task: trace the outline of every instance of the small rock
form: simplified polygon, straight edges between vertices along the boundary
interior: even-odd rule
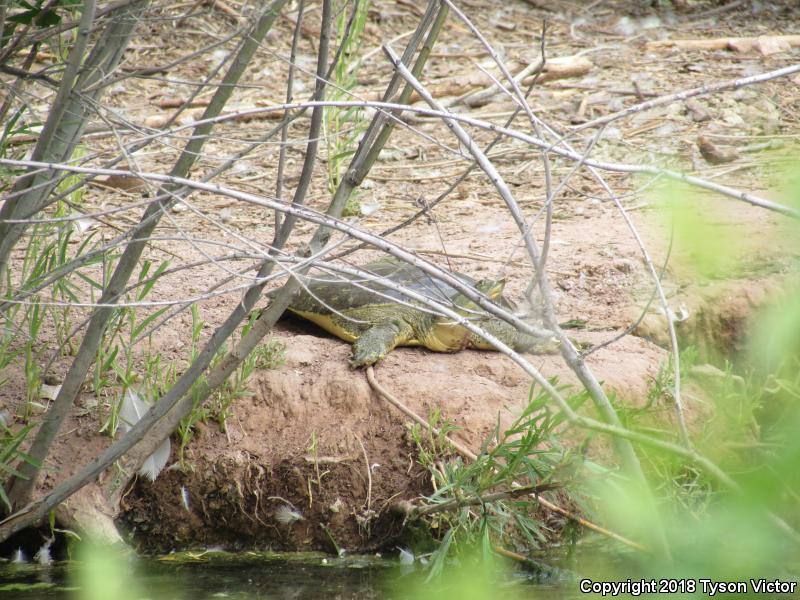
[[[635,265],[633,261],[629,259],[619,258],[614,260],[612,264],[615,269],[623,273],[628,274],[632,273],[635,269]]]
[[[219,214],[219,218],[222,223],[229,224],[233,219],[233,214],[232,210],[228,208],[223,208]]]
[[[692,118],[695,122],[703,122],[711,120],[711,115],[707,109],[698,101],[690,98],[686,100],[684,104],[691,114]]]
[[[703,158],[708,162],[715,165],[723,164],[734,161],[738,158],[738,153],[734,150],[723,150],[714,144],[704,136],[699,136],[697,143],[697,145]]]
[[[297,346],[287,346],[285,357],[285,364],[292,367],[301,366],[308,366],[313,364],[314,360],[314,354],[311,349]]]

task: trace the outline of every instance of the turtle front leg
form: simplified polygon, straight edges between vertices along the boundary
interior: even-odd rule
[[[350,365],[354,368],[371,365],[382,358],[397,346],[410,339],[413,335],[413,330],[410,324],[401,319],[395,319],[379,322],[362,333],[358,339],[353,343]]]

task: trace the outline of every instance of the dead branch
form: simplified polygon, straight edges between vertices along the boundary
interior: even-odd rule
[[[729,37],[709,39],[677,40],[659,40],[647,42],[647,48],[651,50],[662,48],[673,48],[689,50],[728,50],[743,53],[756,49],[764,57],[775,53],[788,51],[796,47],[800,47],[800,35],[766,35],[755,37]]]

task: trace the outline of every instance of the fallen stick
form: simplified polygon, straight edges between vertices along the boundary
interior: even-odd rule
[[[166,109],[178,108],[187,103],[187,99],[179,97],[169,96],[171,97],[165,97],[159,100],[156,104],[159,108]],[[196,99],[189,101],[188,107],[203,107],[208,106],[210,100],[206,99],[196,98]]]
[[[211,8],[219,11],[230,17],[236,22],[242,16],[241,13],[230,6],[223,0],[205,0],[203,3]]]
[[[767,35],[755,37],[730,37],[707,39],[679,40],[660,40],[648,42],[646,46],[650,49],[665,48],[675,48],[691,50],[729,50],[742,53],[756,49],[764,56],[789,50],[794,47],[800,47],[800,35]]]
[[[496,82],[488,74],[474,70],[461,75],[433,82],[427,87],[434,97],[441,98],[454,96],[458,97],[453,103],[463,102],[472,105],[488,102],[488,98],[500,92]],[[589,60],[583,57],[568,56],[548,59],[538,79],[540,83],[561,79],[581,76],[589,73],[593,65]],[[520,84],[525,85],[530,84],[536,75],[538,63],[517,66],[520,72],[515,78],[522,74]],[[416,90],[412,95],[412,101],[415,102],[421,99]]]

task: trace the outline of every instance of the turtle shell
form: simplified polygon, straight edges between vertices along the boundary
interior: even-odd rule
[[[303,291],[297,295],[291,306],[291,310],[326,315],[333,311],[348,311],[352,309],[381,305],[391,305],[393,301],[416,303],[400,291],[384,287],[374,280],[350,275],[335,275],[321,274],[318,270],[314,277],[306,277],[304,283],[309,291]],[[465,300],[462,294],[447,284],[437,280],[418,268],[393,257],[386,257],[363,266],[363,270],[392,281],[442,304],[449,305]],[[502,290],[502,282],[479,282],[466,275],[455,273],[452,274],[466,284],[474,286],[507,307],[511,305],[499,294]]]

